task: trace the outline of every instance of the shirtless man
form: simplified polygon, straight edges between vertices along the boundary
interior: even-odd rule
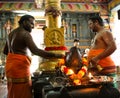
[[[19,27],[15,29],[9,34],[7,43],[6,44],[4,50],[4,54],[6,54],[7,55],[5,69],[6,76],[7,78],[8,94],[7,98],[32,98],[31,80],[30,75],[30,66],[31,60],[28,56],[27,51],[28,48],[33,54],[40,56],[44,58],[60,58],[65,57],[61,54],[56,54],[45,51],[38,48],[35,44],[30,33],[34,27],[34,20],[35,20],[33,16],[29,15],[23,15],[19,21]]]
[[[94,31],[92,32],[97,32],[95,37],[94,38],[92,45],[91,43],[91,48],[88,54],[88,62],[93,65],[93,67],[97,68],[93,71],[96,72],[96,74],[102,75],[115,76],[116,68],[115,64],[111,58],[110,56],[116,49],[116,44],[113,37],[112,33],[109,31],[107,31],[105,30],[103,20],[100,18],[102,17],[96,16],[89,18],[88,24],[90,29]],[[102,69],[100,71],[97,67],[99,64]]]

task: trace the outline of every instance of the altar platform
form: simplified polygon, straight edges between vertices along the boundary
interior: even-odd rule
[[[112,87],[111,83],[99,83],[95,84],[97,83],[92,83],[80,85],[75,86],[73,85],[64,85],[64,79],[63,81],[59,79],[59,80],[56,81],[59,82],[57,86],[56,84],[55,87],[51,82],[52,76],[53,78],[54,73],[50,76],[49,76],[50,74],[40,78],[35,82],[33,84],[34,98],[120,98],[120,94],[118,89]],[[52,81],[52,83],[53,82],[55,81]],[[62,86],[61,84],[62,82]]]

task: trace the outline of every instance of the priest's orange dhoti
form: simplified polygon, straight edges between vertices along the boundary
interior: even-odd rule
[[[6,60],[5,71],[7,79],[7,82],[8,94],[7,98],[32,98],[32,84],[30,74],[30,66],[31,60],[28,58],[29,57],[24,55],[18,54],[9,53]]]
[[[117,72],[116,71],[116,67],[114,62],[110,56],[109,56],[105,58],[100,60],[98,63],[98,65],[99,65],[104,69],[100,72],[98,73],[104,74],[108,74]],[[104,49],[91,49],[88,54],[88,62],[94,57],[100,54],[100,53],[104,51]]]

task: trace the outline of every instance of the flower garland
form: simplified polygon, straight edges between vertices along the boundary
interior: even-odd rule
[[[51,6],[45,10],[45,15],[48,13],[52,13],[52,14],[54,18],[60,15],[61,15],[61,11],[57,9],[54,7]]]
[[[69,68],[65,66],[62,66],[61,68],[62,72],[63,72],[67,75],[69,75],[71,79],[72,79],[74,84],[76,85],[80,85],[81,83],[80,79],[84,76],[87,71],[87,69],[88,63],[86,58],[82,58],[82,62],[83,66],[81,69],[82,70],[78,70],[80,71],[76,74]]]
[[[45,49],[46,51],[59,50],[68,50],[67,47],[63,46],[58,46],[60,47],[46,47]]]
[[[87,71],[86,67],[87,69],[88,63],[86,58],[82,58],[82,62],[83,66],[79,72],[78,71],[78,75],[82,70],[84,73]],[[69,75],[70,74],[71,74],[69,70],[71,68],[67,68],[65,65],[62,69],[62,70],[64,73]],[[72,74],[73,74],[73,73],[72,72]]]
[[[82,64],[86,66],[88,66],[88,63],[87,58],[83,57],[82,60]]]

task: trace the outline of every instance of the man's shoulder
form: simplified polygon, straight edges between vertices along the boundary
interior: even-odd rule
[[[103,33],[104,34],[108,34],[109,32],[109,34],[113,33],[109,30],[103,30],[102,34]]]
[[[112,34],[113,33],[108,30],[104,30],[101,35],[102,37],[106,37],[113,36]]]

